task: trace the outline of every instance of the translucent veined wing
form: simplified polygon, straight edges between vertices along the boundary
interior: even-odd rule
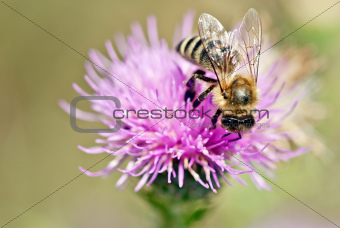
[[[239,66],[239,70],[242,70],[242,68],[246,68],[245,70],[252,76],[257,84],[259,62],[261,47],[262,34],[261,21],[256,10],[251,7],[245,15],[239,29],[234,32],[237,37],[238,42],[239,46],[239,51],[241,55]]]
[[[217,78],[221,86],[221,88],[223,91],[228,83],[229,76],[233,73],[235,66],[237,62],[233,55],[238,52],[235,51],[237,40],[235,36],[234,32],[227,33],[227,32],[219,21],[211,15],[205,13],[200,16],[198,25],[199,29],[199,34],[203,45],[206,52],[209,57],[217,75]]]
[[[238,47],[239,46],[238,43],[235,33],[238,30],[234,31],[228,33],[227,50],[224,61],[225,61],[226,65],[225,73],[226,71],[226,73],[224,77],[226,82],[230,81],[231,77],[234,75],[235,71],[239,65],[240,59],[243,57],[239,54]]]

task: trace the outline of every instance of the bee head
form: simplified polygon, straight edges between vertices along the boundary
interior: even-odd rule
[[[252,115],[248,115],[240,117],[227,115],[226,116],[222,116],[221,121],[221,126],[229,132],[247,132],[251,130],[255,124],[255,120],[253,116]]]

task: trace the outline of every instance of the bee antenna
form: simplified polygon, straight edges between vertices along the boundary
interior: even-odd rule
[[[223,91],[220,80],[219,79],[218,75],[215,68],[213,63],[210,58],[209,56],[209,59],[215,73],[217,80],[218,83],[222,93]]]

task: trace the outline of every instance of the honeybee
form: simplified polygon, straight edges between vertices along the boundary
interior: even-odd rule
[[[250,131],[255,124],[255,119],[251,111],[258,105],[258,93],[257,84],[259,61],[260,56],[262,35],[261,26],[261,21],[256,10],[251,8],[245,15],[239,28],[233,31],[227,32],[219,21],[211,15],[205,13],[201,15],[198,22],[199,36],[190,37],[181,41],[177,47],[177,51],[186,59],[204,69],[215,73],[216,79],[210,78],[205,76],[205,71],[198,69],[186,83],[187,89],[185,96],[185,101],[189,100],[193,102],[193,107],[197,108],[203,100],[207,98],[210,93],[212,93],[212,102],[219,108],[211,119],[214,129],[219,116],[222,114],[220,125],[228,131],[228,135],[232,133],[238,133],[239,138],[234,140],[241,139],[241,133]],[[195,83],[196,79],[208,83],[209,85],[195,100]]]

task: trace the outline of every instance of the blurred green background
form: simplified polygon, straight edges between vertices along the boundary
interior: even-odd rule
[[[76,95],[70,84],[75,82],[85,89],[89,88],[83,78],[85,71],[83,65],[85,59],[71,50],[0,2],[0,79],[0,225],[3,225],[53,192],[57,192],[12,222],[6,227],[83,227],[151,227],[157,216],[146,203],[133,192],[133,182],[123,191],[118,191],[114,185],[120,174],[115,173],[106,179],[82,176],[72,181],[80,173],[78,166],[89,167],[106,155],[87,155],[76,148],[78,144],[88,147],[94,145],[95,135],[77,133],[70,128],[68,115],[58,107],[57,101],[62,98],[71,101]],[[120,31],[126,34],[130,32],[130,24],[134,21],[140,21],[145,29],[147,15],[153,14],[157,17],[160,36],[171,42],[175,24],[180,23],[185,12],[189,9],[195,9],[196,17],[204,12],[214,15],[227,27],[237,22],[249,8],[254,7],[259,13],[271,19],[271,29],[276,31],[278,39],[287,35],[332,5],[335,1],[298,0],[274,1],[267,0],[255,1],[246,0],[230,1],[226,0],[202,1],[198,0],[174,1],[112,1],[107,0],[97,1],[28,1],[8,0],[4,2],[84,55],[93,47],[105,53],[104,41],[112,38],[114,33]],[[326,64],[316,76],[321,86],[312,99],[325,103],[328,117],[317,123],[316,127],[329,150],[322,158],[310,153],[280,165],[274,182],[288,192],[334,222],[340,224],[340,191],[339,138],[340,119],[335,112],[340,110],[339,94],[340,3],[276,46],[278,48],[307,44],[315,46],[317,56],[322,56]],[[214,199],[216,206],[197,227],[273,227],[335,227],[332,224],[275,186],[271,192],[259,191],[245,178],[249,186],[224,187]],[[106,160],[93,169],[98,170],[106,166]]]

